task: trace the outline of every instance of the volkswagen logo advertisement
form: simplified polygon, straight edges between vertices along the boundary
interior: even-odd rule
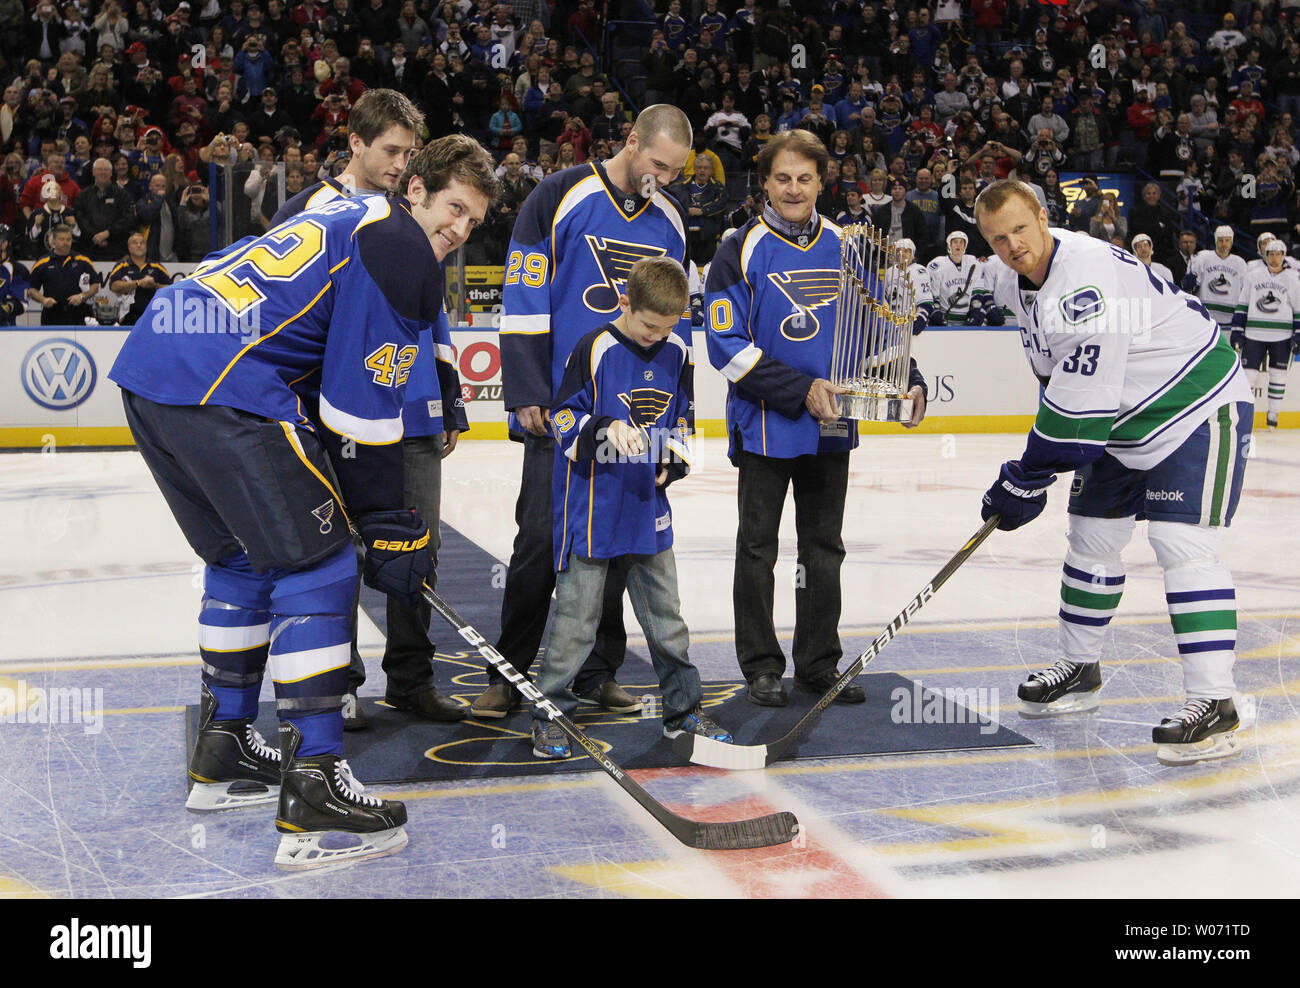
[[[27,394],[37,404],[52,410],[67,410],[80,405],[93,392],[97,377],[96,366],[89,352],[74,340],[63,338],[42,340],[29,350],[21,364],[22,381]]]

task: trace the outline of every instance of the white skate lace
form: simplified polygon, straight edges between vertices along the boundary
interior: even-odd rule
[[[1032,674],[1031,679],[1041,682],[1048,686],[1056,686],[1072,677],[1076,670],[1075,666],[1063,660],[1059,660],[1050,667],[1043,671]]]
[[[245,739],[248,746],[255,755],[261,759],[279,763],[281,759],[281,754],[279,750],[270,746],[261,734],[251,725],[247,725]]]
[[[1203,718],[1209,713],[1214,701],[1203,699],[1192,699],[1186,701],[1181,709],[1171,719],[1176,722],[1187,724],[1192,724]]]
[[[365,794],[365,786],[354,777],[347,761],[341,758],[335,765],[336,780],[341,790],[351,799],[360,805],[378,808],[382,805],[382,800]]]

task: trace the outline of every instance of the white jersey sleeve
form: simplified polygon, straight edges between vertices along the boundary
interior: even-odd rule
[[[1107,453],[1133,469],[1150,469],[1180,445],[1212,410],[1231,401],[1250,401],[1249,391],[1235,355],[1200,302],[1153,273],[1130,252],[1085,235],[1053,229],[1055,245],[1045,281],[1039,289],[999,262],[992,270],[994,300],[1016,314],[1030,365],[1046,386],[1023,460],[1028,469],[1076,469]]]

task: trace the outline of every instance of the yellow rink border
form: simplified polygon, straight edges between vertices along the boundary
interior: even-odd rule
[[[915,429],[904,431],[901,426],[891,423],[859,422],[858,435],[899,437],[904,435],[927,434],[987,433],[992,434],[1025,433],[1034,423],[1035,415],[1018,414],[992,415],[939,415],[928,417]],[[54,447],[99,446],[134,447],[134,441],[127,427],[34,426],[0,428],[0,448],[43,448],[53,439]],[[496,441],[508,440],[507,423],[501,422],[474,422],[461,441],[491,440]],[[709,438],[725,438],[727,434],[725,419],[697,419],[696,435]],[[1280,428],[1300,428],[1300,412],[1280,412]],[[1264,412],[1257,412],[1255,429],[1265,428]]]

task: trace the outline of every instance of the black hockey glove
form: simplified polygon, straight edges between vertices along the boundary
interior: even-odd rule
[[[939,326],[946,325],[946,320],[942,308],[936,307],[930,314],[928,320],[928,324],[934,326]]]
[[[1046,503],[1046,488],[1056,481],[1056,474],[1049,472],[1025,471],[1018,460],[1004,462],[1001,468],[999,479],[984,495],[981,516],[984,521],[996,514],[1000,516],[999,530],[1012,531],[1033,520],[1043,511]]]
[[[1300,354],[1300,332],[1294,333],[1293,334],[1291,342],[1292,354]]]
[[[1196,276],[1189,272],[1184,275],[1180,286],[1183,291],[1190,294],[1195,294],[1199,287],[1199,282]]]
[[[981,326],[985,324],[986,320],[986,310],[982,305],[978,306],[972,305],[969,311],[966,322],[967,326]]]
[[[1229,335],[1229,342],[1232,347],[1239,355],[1242,350],[1245,338],[1244,334],[1244,330],[1234,328]]]
[[[912,332],[914,336],[918,336],[924,331],[928,324],[928,318],[927,314],[923,309],[918,311],[913,323]]]
[[[365,547],[364,578],[366,584],[393,597],[409,609],[415,609],[422,599],[421,589],[432,568],[429,551],[430,533],[417,508],[370,512],[358,518],[357,525]]]
[[[986,321],[989,326],[1001,326],[1005,324],[1005,314],[1001,306],[991,303],[986,308]]]

